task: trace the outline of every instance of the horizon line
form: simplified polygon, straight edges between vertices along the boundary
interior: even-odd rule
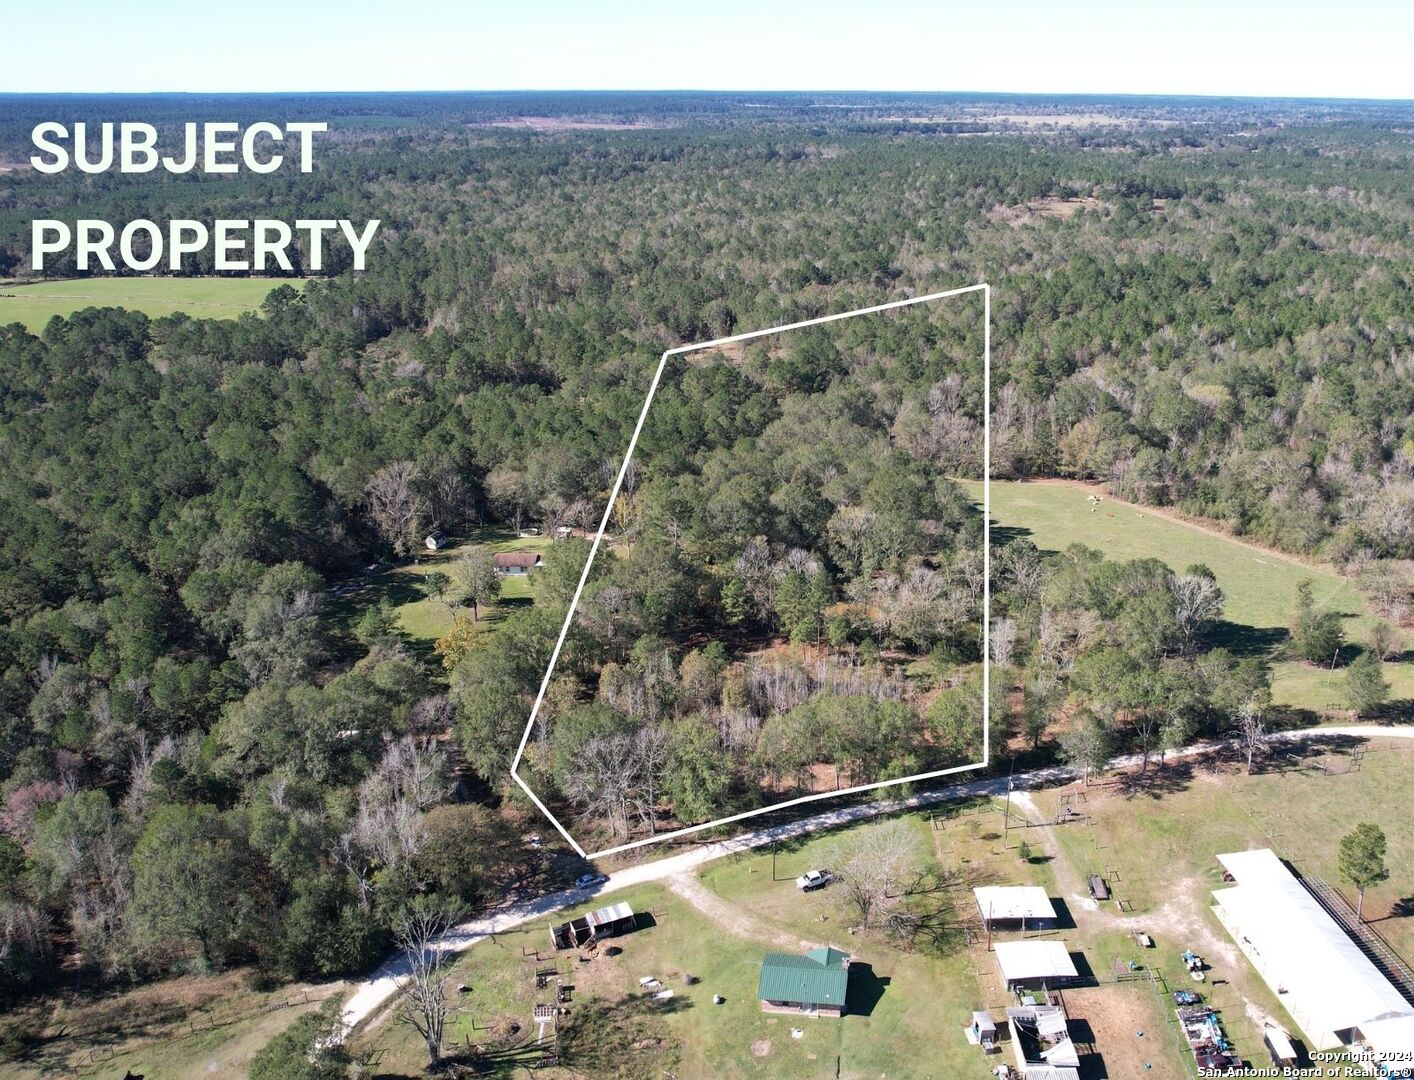
[[[809,94],[829,95],[923,96],[928,97],[1090,98],[1133,99],[1158,98],[1205,102],[1225,101],[1381,104],[1414,104],[1414,97],[1376,97],[1352,95],[1273,93],[1176,92],[1145,90],[1108,91],[1098,90],[845,89],[813,88],[770,89],[736,88],[546,87],[507,88],[375,89],[348,88],[324,90],[295,89],[255,90],[204,89],[196,90],[151,89],[143,90],[0,90],[0,97],[249,97],[332,96],[529,95],[560,94],[587,95],[749,95],[776,96]]]

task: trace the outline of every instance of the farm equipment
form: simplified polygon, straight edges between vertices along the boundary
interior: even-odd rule
[[[1206,978],[1204,960],[1191,950],[1186,949],[1182,954],[1184,964],[1192,979],[1197,982],[1204,982]]]

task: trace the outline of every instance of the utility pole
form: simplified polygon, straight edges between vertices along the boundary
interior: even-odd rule
[[[1014,781],[1014,774],[1015,756],[1013,752],[1011,759],[1004,815],[1004,851],[1009,849],[1009,834],[1011,798]]]

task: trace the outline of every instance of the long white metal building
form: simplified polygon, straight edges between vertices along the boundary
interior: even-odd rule
[[[1362,1042],[1377,1053],[1393,1049],[1379,1044],[1395,1040],[1405,1041],[1414,1023],[1414,1008],[1270,848],[1217,855],[1236,883],[1213,893],[1215,913],[1300,1028],[1310,1049],[1325,1050]]]

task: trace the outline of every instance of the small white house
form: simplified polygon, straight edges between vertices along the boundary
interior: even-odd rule
[[[434,531],[426,536],[424,542],[426,549],[430,552],[435,552],[441,549],[446,543],[446,537],[444,533],[440,531]]]
[[[495,570],[498,574],[514,576],[523,576],[539,568],[542,564],[542,558],[539,553],[528,551],[513,551],[494,554],[493,562]]]

